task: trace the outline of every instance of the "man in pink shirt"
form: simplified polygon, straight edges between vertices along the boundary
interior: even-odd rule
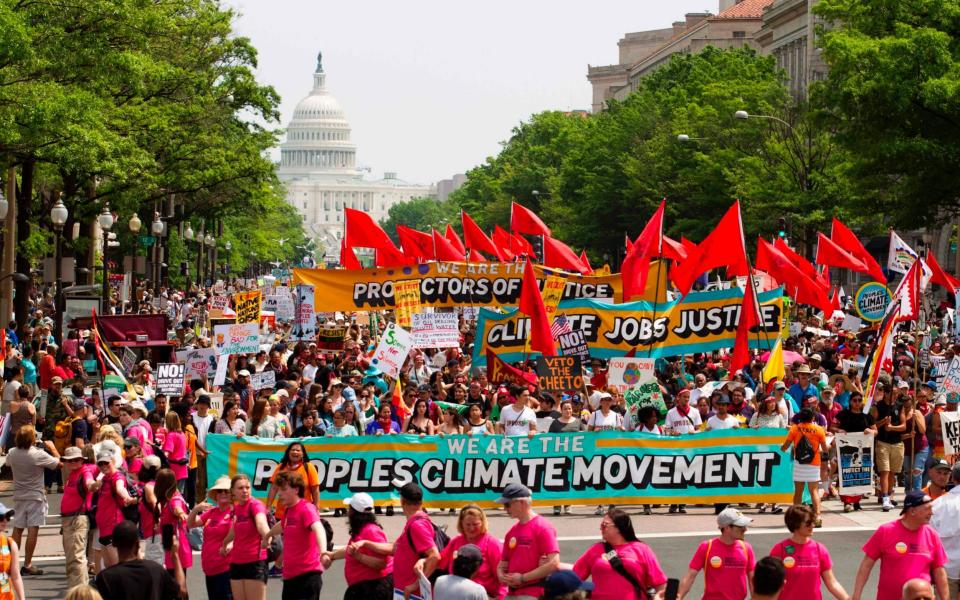
[[[532,491],[520,483],[512,483],[507,485],[496,502],[503,505],[509,516],[517,520],[516,524],[508,531],[504,539],[503,550],[497,572],[499,580],[508,587],[507,599],[520,600],[529,600],[543,596],[543,581],[559,568],[560,558],[556,531],[553,525],[543,517],[534,512],[532,508]]]
[[[704,569],[705,579],[703,600],[743,600],[752,590],[752,579],[755,563],[753,549],[744,539],[745,533],[752,520],[744,516],[739,510],[729,507],[717,514],[717,523],[721,533],[719,537],[700,543],[679,586],[678,598],[682,600],[691,588],[699,571]]]
[[[904,584],[912,579],[922,579],[932,581],[940,598],[949,598],[947,573],[945,567],[947,556],[937,532],[928,524],[932,516],[931,498],[922,491],[910,491],[904,499],[900,519],[880,526],[863,547],[864,555],[858,570],[852,600],[860,600],[865,586],[875,562],[881,560],[880,573],[876,600],[899,600]]]

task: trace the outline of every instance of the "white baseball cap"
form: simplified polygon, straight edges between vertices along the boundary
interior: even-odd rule
[[[374,502],[372,497],[366,493],[360,492],[342,501],[345,505],[349,506],[354,510],[361,513],[374,510]]]

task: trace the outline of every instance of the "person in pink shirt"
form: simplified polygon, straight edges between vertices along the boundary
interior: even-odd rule
[[[113,453],[109,451],[101,451],[97,456],[97,465],[102,477],[99,481],[95,482],[93,488],[99,492],[95,519],[99,536],[98,540],[102,547],[102,559],[106,568],[117,563],[118,559],[116,548],[112,544],[112,537],[113,531],[117,524],[124,520],[121,507],[138,502],[127,490],[125,479],[122,473],[116,469],[113,460]]]
[[[705,582],[703,600],[743,600],[752,590],[751,580],[754,569],[755,561],[753,549],[744,539],[747,528],[752,521],[735,508],[727,507],[717,515],[717,523],[721,533],[719,537],[701,542],[689,564],[687,572],[680,582],[678,598],[682,600],[690,590],[699,571],[704,570]]]
[[[145,457],[141,468],[137,474],[137,480],[142,490],[142,496],[137,508],[140,515],[140,529],[143,541],[141,545],[144,559],[153,561],[159,564],[164,564],[165,554],[162,544],[162,537],[160,528],[156,521],[156,514],[157,498],[155,492],[156,478],[161,468],[160,458],[156,456]]]
[[[61,525],[68,587],[88,583],[89,579],[87,567],[86,550],[89,527],[88,511],[90,510],[96,473],[92,472],[84,462],[81,450],[74,446],[66,449],[62,459],[67,477],[61,504]]]
[[[500,582],[508,587],[507,598],[514,598],[527,596],[540,597],[543,593],[543,582],[551,574],[559,568],[559,547],[555,528],[548,520],[533,511],[531,490],[520,483],[510,483],[504,489],[501,496],[496,502],[504,505],[507,514],[517,521],[505,535],[503,549],[497,572]]]
[[[623,509],[614,508],[609,510],[600,523],[602,542],[593,545],[573,565],[574,572],[582,579],[592,578],[594,589],[591,595],[591,600],[647,600],[647,590],[654,589],[660,594],[665,589],[667,580],[653,551],[637,539],[630,517]]]
[[[230,575],[233,600],[266,600],[267,578],[266,550],[261,547],[261,541],[269,532],[265,505],[251,495],[251,484],[248,477],[242,473],[233,476],[231,480],[231,491],[235,505],[233,523],[227,535],[221,544],[220,552],[222,556],[230,555]]]
[[[348,586],[343,600],[391,600],[393,595],[393,560],[391,555],[375,552],[372,545],[363,546],[360,542],[368,541],[381,546],[388,546],[387,538],[376,518],[373,498],[368,494],[360,492],[343,501],[348,507],[348,518],[350,539],[347,545],[333,552],[327,551],[323,557],[324,565],[327,569],[333,560],[345,559],[344,574]]]
[[[933,582],[939,598],[949,598],[947,574],[945,567],[947,556],[938,534],[929,524],[932,514],[931,498],[922,491],[910,491],[905,495],[900,519],[880,526],[863,547],[864,555],[857,572],[852,600],[860,600],[874,564],[879,560],[881,565],[877,592],[875,598],[879,600],[900,600],[902,587],[907,581],[917,578]]]
[[[171,469],[161,469],[157,475],[154,490],[157,503],[154,511],[155,523],[158,523],[162,534],[164,528],[170,529],[178,539],[179,563],[185,573],[192,565],[192,551],[187,536],[186,522],[188,514],[188,508],[184,498],[177,488],[176,476]],[[174,562],[171,556],[171,549],[164,547],[164,566],[172,572],[174,568]]]
[[[507,587],[500,582],[496,572],[496,567],[500,562],[502,554],[502,543],[488,532],[488,524],[486,515],[482,508],[474,504],[468,504],[460,510],[457,525],[458,536],[454,537],[441,553],[438,569],[444,572],[452,572],[453,561],[462,546],[472,544],[479,548],[484,560],[470,579],[483,586],[490,598],[501,598],[507,593]]]
[[[168,459],[170,467],[176,477],[177,489],[184,494],[188,475],[187,439],[183,431],[179,415],[172,411],[166,414],[165,423],[168,430],[162,448]]]
[[[215,503],[202,502],[195,506],[188,516],[187,524],[189,528],[202,527],[204,534],[204,543],[201,550],[201,567],[205,576],[205,585],[208,598],[232,599],[230,576],[230,557],[221,555],[219,551],[233,521],[233,506],[229,476],[222,476],[207,490],[208,496]]]
[[[152,442],[153,444],[152,430],[145,420],[147,413],[145,406],[138,399],[120,407],[120,424],[123,429],[123,438],[136,438],[141,448],[142,456],[149,456],[153,454]]]
[[[327,546],[325,531],[315,504],[305,499],[306,483],[298,472],[286,471],[279,474],[274,483],[277,487],[280,500],[285,509],[282,520],[276,524],[262,541],[262,547],[267,548],[270,538],[282,534],[283,538],[282,571],[283,575],[283,598],[302,600],[319,600],[322,587],[322,575],[324,568],[321,559],[322,554],[326,552]]]
[[[837,580],[832,570],[832,563],[829,553],[824,545],[812,539],[816,520],[816,516],[812,509],[804,505],[796,505],[789,508],[785,514],[785,524],[791,533],[790,537],[776,544],[769,554],[782,560],[785,568],[785,583],[780,596],[781,600],[821,600],[821,580],[831,594],[839,600],[846,600],[848,596],[844,588]]]

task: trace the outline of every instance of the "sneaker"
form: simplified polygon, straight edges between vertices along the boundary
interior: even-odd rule
[[[563,511],[565,515],[569,515],[572,514],[572,506],[570,505],[567,505],[563,506]]]
[[[277,568],[274,564],[270,569],[268,573],[268,577],[273,578],[278,578],[282,577],[282,568]]]
[[[687,514],[686,505],[682,504],[678,506],[678,513],[683,514]]]
[[[843,506],[843,511],[846,513],[852,512],[854,510],[854,506],[852,504],[846,503]]]
[[[553,508],[553,512],[554,516],[558,516],[561,515],[562,510],[561,506],[554,506]]]
[[[645,505],[644,508],[644,515],[650,515],[652,514],[652,510],[650,506],[649,505]]]
[[[603,515],[605,511],[604,510],[602,506],[603,505],[598,505],[594,513],[595,515],[599,516]]]
[[[888,496],[884,496],[882,502],[882,512],[889,512],[893,508],[893,504]]]
[[[892,506],[895,507],[899,506],[899,503],[888,496],[887,498]]]
[[[784,510],[781,506],[776,505],[775,504],[771,510],[772,515],[773,514],[781,514],[785,511]]]
[[[853,504],[854,510],[859,511],[863,510],[862,509],[860,502],[857,502]]]
[[[393,506],[389,506],[387,507],[386,508],[386,516],[393,516],[394,514],[394,508]]]
[[[678,509],[678,505],[670,505],[668,511],[669,514],[673,514],[677,513]]]

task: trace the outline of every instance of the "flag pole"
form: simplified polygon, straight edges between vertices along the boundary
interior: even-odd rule
[[[659,293],[661,277],[661,273],[663,260],[663,256],[658,256],[657,262],[658,264],[655,289],[655,293],[653,301],[653,311],[652,320],[655,321],[657,317]],[[647,358],[650,358],[652,352],[653,340],[652,337],[648,345]],[[662,255],[662,247],[660,253]]]

